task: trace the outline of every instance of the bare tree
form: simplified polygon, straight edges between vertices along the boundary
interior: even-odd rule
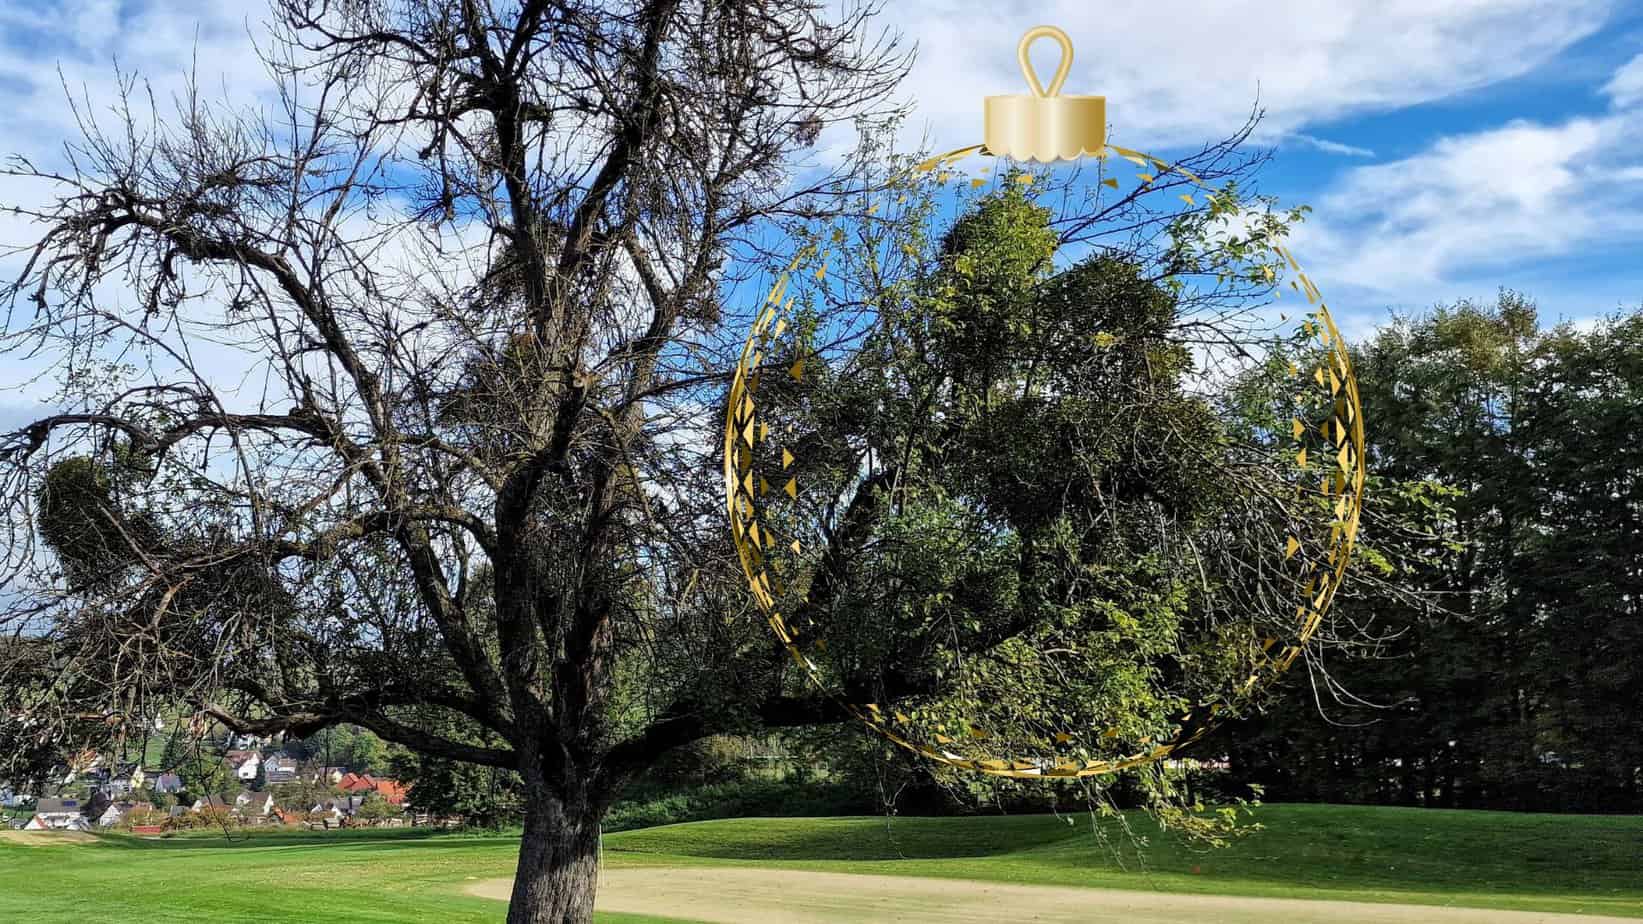
[[[45,228],[10,296],[32,316],[8,328],[9,347],[58,359],[74,411],[42,418],[6,439],[14,641],[3,676],[13,730],[32,742],[135,732],[155,715],[183,706],[239,732],[302,734],[345,721],[426,753],[519,770],[529,791],[526,831],[510,921],[587,921],[591,915],[599,822],[614,793],[667,745],[745,722],[750,710],[715,709],[727,690],[771,717],[798,716],[806,704],[758,700],[775,682],[768,642],[724,618],[733,611],[702,420],[725,369],[712,353],[736,251],[773,215],[814,205],[820,186],[794,174],[793,162],[831,122],[879,118],[906,61],[893,38],[869,33],[870,3],[830,16],[811,2],[282,1],[275,5],[269,63],[283,102],[272,116],[214,108],[189,95],[165,122],[131,83],[112,131],[81,110],[85,135],[57,170],[16,160],[10,172],[55,183],[54,202],[16,209]],[[214,350],[250,368],[245,380],[226,380],[201,359]],[[33,526],[52,514],[70,541],[37,548]]]

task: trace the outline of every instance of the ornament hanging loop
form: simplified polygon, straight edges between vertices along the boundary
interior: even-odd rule
[[[1065,32],[1055,26],[1038,26],[1027,31],[1018,44],[1018,62],[1032,93],[986,97],[984,101],[984,146],[991,155],[1048,163],[1099,154],[1105,147],[1105,98],[1097,95],[1060,95],[1073,63],[1073,45]],[[1040,38],[1051,38],[1060,46],[1061,58],[1047,92],[1034,71],[1029,54],[1031,45]]]
[[[1035,27],[1024,34],[1018,46],[1018,59],[1023,75],[1037,98],[1045,98],[1058,96],[1070,72],[1073,61],[1074,51],[1070,37],[1060,28],[1045,25]],[[1061,57],[1048,89],[1043,88],[1029,56],[1030,46],[1039,38],[1051,38],[1060,46]]]

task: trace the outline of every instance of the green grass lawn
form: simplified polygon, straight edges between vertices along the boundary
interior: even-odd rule
[[[839,871],[1238,895],[1460,905],[1490,908],[1598,913],[1643,917],[1643,817],[1542,815],[1343,806],[1269,805],[1255,810],[1264,829],[1222,850],[1191,849],[1138,815],[1128,819],[1133,833],[1148,839],[1141,850],[1119,831],[1108,831],[1104,842],[1093,835],[1088,816],[1068,816],[1074,824],[1048,816],[985,817],[952,819],[815,819],[744,819],[669,826],[629,832],[606,838],[611,863],[736,862]]]
[[[1242,895],[1420,903],[1643,916],[1643,818],[1535,815],[1329,806],[1271,805],[1256,810],[1265,829],[1223,850],[1196,851],[1152,830],[1143,816],[1130,818],[1136,833],[1151,836],[1144,850],[1113,830],[1099,842],[1086,816],[1025,816],[948,819],[902,818],[742,819],[667,826],[608,835],[604,842],[607,864],[725,864]],[[0,920],[78,923],[89,915],[147,922],[204,921],[252,914],[266,921],[500,921],[501,904],[462,895],[466,881],[510,875],[517,841],[506,837],[410,836],[396,832],[272,835],[231,843],[199,836],[157,842],[110,836],[93,845],[26,847],[0,844]],[[608,915],[604,924],[630,924],[648,919]]]
[[[279,922],[499,922],[505,914],[501,903],[461,894],[466,880],[511,875],[518,839],[496,837],[414,836],[388,831],[315,834],[268,834],[230,843],[219,836],[189,836],[155,842],[111,835],[97,844],[42,847],[0,844],[0,921],[83,923],[108,919],[158,924],[236,920]],[[599,915],[600,924],[674,924],[663,919],[627,915]]]

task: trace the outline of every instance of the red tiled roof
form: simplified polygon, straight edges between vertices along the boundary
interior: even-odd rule
[[[361,791],[367,791],[375,788],[377,782],[367,774],[357,774],[350,772],[344,776],[338,784],[338,788],[348,792]]]
[[[396,780],[388,779],[378,779],[376,783],[375,789],[391,805],[402,805],[406,801],[408,793],[408,787]]]
[[[258,758],[260,762],[260,755],[258,752],[249,750],[229,750],[224,753],[224,761],[237,769],[239,767],[253,758]]]

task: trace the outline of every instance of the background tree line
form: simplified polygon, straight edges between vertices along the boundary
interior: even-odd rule
[[[1420,504],[1444,509],[1397,579],[1410,593],[1395,599],[1370,595],[1342,601],[1343,615],[1368,627],[1374,640],[1293,675],[1265,715],[1222,733],[1218,747],[1230,753],[1233,779],[1263,784],[1268,799],[1576,812],[1643,812],[1643,515],[1643,311],[1612,315],[1591,325],[1545,324],[1528,298],[1505,290],[1493,304],[1464,302],[1386,324],[1354,349],[1371,441],[1371,468],[1383,482],[1429,486],[1425,497],[1383,491],[1369,496],[1383,517],[1371,544],[1399,543],[1394,523],[1415,518]]]

